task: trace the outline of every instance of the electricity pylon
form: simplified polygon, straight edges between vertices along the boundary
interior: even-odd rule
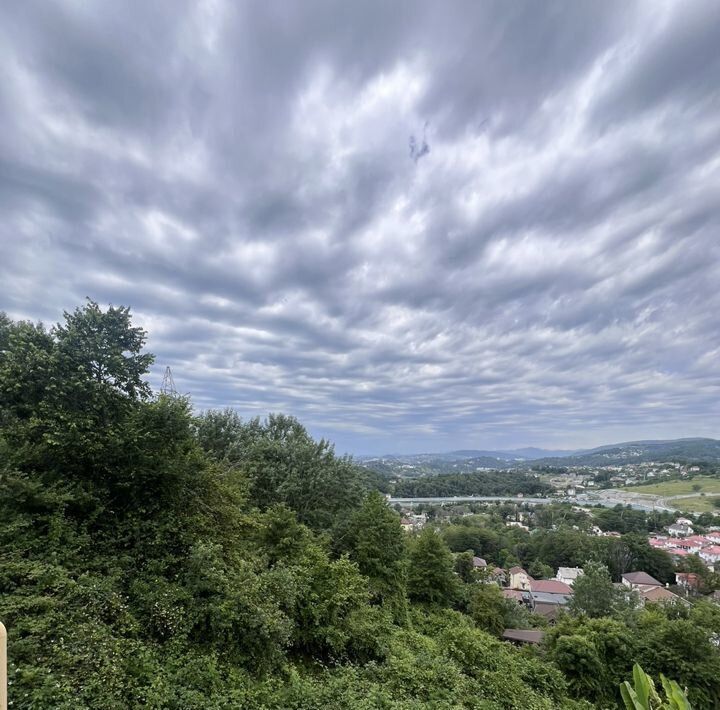
[[[172,373],[170,366],[167,366],[165,372],[160,390],[161,394],[172,397],[176,397],[178,393],[176,389]]]

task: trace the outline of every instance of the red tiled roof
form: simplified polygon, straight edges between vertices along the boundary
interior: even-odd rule
[[[559,594],[572,594],[573,592],[572,587],[558,580],[533,580],[531,583],[531,591],[536,592],[541,592]]]
[[[697,535],[693,535],[695,536],[688,537],[683,540],[683,542],[702,546],[706,546],[712,543],[705,538],[705,537]]]
[[[510,574],[524,573],[527,574],[527,573],[522,567],[516,566],[514,566],[509,569]]]

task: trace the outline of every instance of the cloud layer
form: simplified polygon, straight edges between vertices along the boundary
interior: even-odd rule
[[[361,453],[523,445],[582,446],[638,438],[720,434],[720,5],[714,0],[633,3],[311,2],[205,0],[201,2],[49,3],[27,0],[0,8],[0,307],[13,316],[54,321],[85,298],[131,305],[158,358],[157,382],[166,363],[198,408],[230,405],[246,416],[281,410],[297,415],[314,433],[336,439],[339,449]],[[430,147],[417,161],[409,153],[410,136]]]

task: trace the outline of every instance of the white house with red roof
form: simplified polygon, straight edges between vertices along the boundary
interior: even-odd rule
[[[674,547],[685,550],[691,553],[697,553],[705,547],[708,546],[708,542],[701,536],[689,536],[691,537],[682,538],[675,541]]]
[[[714,545],[715,546],[710,546],[703,549],[698,553],[701,559],[707,563],[713,565],[718,562],[720,562],[720,546]]]

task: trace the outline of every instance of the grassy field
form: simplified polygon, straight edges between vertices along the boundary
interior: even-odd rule
[[[698,496],[673,500],[669,502],[683,512],[695,512],[699,513],[706,512],[718,512],[719,509],[714,506],[713,501],[719,496],[715,495],[710,495],[706,497]]]
[[[691,480],[676,480],[644,485],[628,487],[627,490],[643,494],[647,493],[665,497],[692,494],[696,492],[692,487],[699,484],[700,488],[697,492],[699,497],[699,493],[714,494],[720,494],[720,478],[698,477]]]

